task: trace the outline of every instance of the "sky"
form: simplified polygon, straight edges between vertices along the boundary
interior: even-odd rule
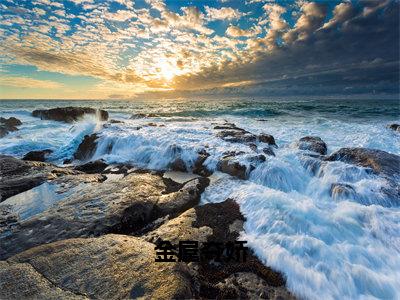
[[[176,98],[196,96],[224,97],[318,96],[334,95],[349,96],[369,95],[397,97],[399,92],[399,0],[342,1],[270,0],[113,0],[68,0],[64,1],[46,0],[0,0],[0,99],[101,99]]]

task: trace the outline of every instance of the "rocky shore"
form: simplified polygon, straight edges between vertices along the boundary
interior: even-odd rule
[[[170,163],[169,170],[190,174],[188,179],[180,182],[167,177],[164,171],[147,170],[128,164],[109,165],[104,160],[91,160],[97,148],[99,136],[95,133],[85,136],[72,157],[61,167],[45,161],[52,149],[29,152],[21,159],[0,154],[0,299],[38,298],[42,299],[55,298],[83,299],[87,298],[120,299],[145,297],[149,299],[194,298],[207,298],[230,299],[234,298],[295,299],[294,295],[289,292],[283,275],[263,264],[250,250],[246,262],[177,262],[155,263],[155,248],[161,240],[176,243],[182,240],[205,242],[237,241],[245,220],[235,199],[221,199],[221,203],[199,205],[201,195],[210,183],[209,176],[217,170],[242,180],[248,179],[250,173],[270,156],[275,156],[274,150],[280,147],[269,133],[254,134],[227,122],[213,126],[215,136],[229,143],[242,143],[254,153],[246,156],[246,162],[236,160],[242,153],[228,150],[217,163],[216,170],[209,169],[205,162],[210,155],[208,149],[199,150],[197,160],[190,165],[180,157],[179,144],[173,149],[176,159]],[[383,192],[389,199],[400,200],[400,157],[380,150],[361,148],[343,148],[328,155],[328,146],[320,137],[306,136],[293,143],[299,150],[298,160],[314,176],[320,176],[327,164],[338,162],[364,167],[387,183]],[[108,112],[86,108],[68,108],[33,111],[33,116],[70,123],[87,114],[93,114],[103,121],[108,120]],[[335,183],[331,187],[332,198],[354,195],[355,189],[349,184]],[[5,133],[11,131],[22,123],[12,118],[1,120]],[[39,195],[44,189],[48,198],[45,202]],[[106,126],[121,123],[112,119]],[[397,133],[398,127],[388,126]],[[147,117],[139,114],[134,118]]]

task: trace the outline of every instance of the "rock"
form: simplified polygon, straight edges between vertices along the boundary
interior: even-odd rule
[[[400,205],[400,156],[380,150],[364,148],[342,148],[324,159],[326,161],[340,161],[371,169],[376,174],[380,176],[386,180],[387,184],[381,188],[381,191],[390,201],[384,205]]]
[[[85,135],[83,140],[78,147],[77,151],[74,154],[74,158],[80,160],[86,160],[91,158],[95,152],[97,147],[97,143],[98,135],[96,133],[89,135]]]
[[[155,263],[155,245],[147,242],[138,237],[110,234],[96,238],[80,238],[64,240],[41,246],[31,249],[0,263],[2,267],[0,271],[0,298],[33,298],[43,299],[56,298],[115,299],[134,299],[143,297],[151,299],[169,299],[194,298],[196,293],[191,281],[191,276],[188,265],[181,263]]]
[[[260,155],[255,155],[248,158],[248,159],[250,162],[261,163],[266,161],[266,157],[262,154],[258,154]]]
[[[268,294],[281,293],[285,299],[293,299],[293,297],[285,288],[285,281],[282,275],[268,267],[264,266],[254,255],[249,248],[246,262],[225,262],[221,264],[214,264],[203,260],[199,265],[200,297],[207,299],[240,298],[241,293],[237,293],[236,287],[244,294],[250,294],[255,289],[256,281],[251,284],[247,285],[234,282],[228,287],[227,282],[232,274],[246,272],[254,275],[248,275],[258,281],[258,289],[262,290]],[[234,241],[238,240],[240,232],[243,230],[243,223],[245,219],[241,213],[238,204],[234,201],[229,199],[221,203],[214,203],[196,207],[196,221],[193,226],[198,228],[211,227],[213,234],[207,237],[207,242],[221,242]]]
[[[195,285],[199,287],[199,299],[211,299],[240,298],[240,296],[251,295],[281,296],[285,299],[295,299],[285,288],[285,281],[281,274],[265,266],[248,250],[246,262],[227,262],[219,263],[204,259],[197,263],[192,263]],[[213,203],[195,207],[188,210],[175,219],[169,220],[153,231],[147,233],[142,237],[147,241],[155,243],[165,240],[169,241],[176,245],[179,241],[186,240],[198,241],[200,245],[205,242],[213,242],[224,243],[237,240],[242,229],[245,219],[241,213],[238,204],[234,201],[229,199],[221,203]],[[233,274],[237,280],[232,280]]]
[[[245,131],[231,130],[226,130],[218,133],[217,132],[217,136],[226,141],[233,143],[246,143],[255,142],[257,138],[256,137],[256,136],[252,134]]]
[[[391,124],[386,127],[390,129],[391,129],[395,131],[400,132],[400,125],[398,124],[394,124],[396,123],[392,124]]]
[[[268,134],[260,134],[258,137],[259,142],[261,142],[266,143],[270,145],[278,147],[277,146],[275,140],[273,136]]]
[[[201,193],[208,184],[209,180],[205,178],[198,178],[179,186],[178,190],[169,188],[162,176],[145,173],[131,173],[120,179],[102,182],[102,176],[76,173],[58,178],[52,182],[60,189],[65,188],[65,195],[62,199],[51,206],[26,219],[20,219],[16,224],[12,224],[12,234],[4,234],[11,231],[11,226],[0,226],[0,259],[5,258],[35,246],[67,238],[96,236],[108,233],[131,233],[140,229],[158,218],[168,215],[175,216],[198,203]],[[2,219],[7,218],[7,214],[0,216],[0,225]]]
[[[220,130],[216,135],[222,139],[229,142],[236,143],[251,143],[256,141],[257,137],[253,134],[243,129],[238,127],[234,124],[230,123],[226,123],[222,125],[215,126],[214,129],[219,130]]]
[[[351,185],[342,183],[334,183],[331,185],[330,192],[330,193],[333,199],[345,199],[354,198],[356,194],[356,192],[354,188]]]
[[[176,158],[172,163],[171,161],[169,168],[174,171],[184,172],[188,172],[187,171],[186,163],[180,158]]]
[[[321,138],[312,136],[301,137],[298,143],[298,148],[301,150],[306,150],[311,151],[324,155],[327,153],[327,148],[326,144]]]
[[[108,122],[110,122],[110,124],[118,124],[123,123],[125,122],[118,120],[112,119]]]
[[[92,108],[86,107],[59,107],[55,108],[46,110],[35,110],[31,113],[34,117],[38,117],[42,119],[50,120],[61,121],[69,123],[76,121],[81,118],[86,114],[90,114],[98,116],[100,121],[108,121],[108,112],[104,110],[97,110]]]
[[[255,152],[257,152],[257,148],[258,149],[256,144],[254,143],[249,143],[248,145],[251,150]]]
[[[235,162],[233,156],[228,156],[221,159],[218,164],[217,169],[222,172],[238,178],[241,179],[247,179],[247,169],[245,165],[243,165],[236,161]]]
[[[222,298],[252,299],[272,299],[279,300],[288,299],[297,299],[287,291],[284,286],[276,286],[278,287],[271,286],[263,279],[259,276],[253,273],[247,272],[236,272],[217,284],[216,285]]]
[[[0,138],[4,137],[5,136],[10,132],[16,131],[18,130],[17,126],[22,125],[22,123],[19,119],[12,117],[8,118],[8,119],[0,117]]]
[[[340,161],[356,165],[367,168],[371,168],[375,173],[384,175],[389,178],[394,178],[392,177],[400,178],[400,156],[386,152],[381,150],[364,148],[342,148],[335,152],[325,159],[325,161]]]
[[[263,148],[263,152],[267,155],[271,156],[275,156],[275,154],[273,150],[269,147],[265,148]]]
[[[58,173],[62,173],[63,170],[52,165],[38,162],[24,161],[8,156],[0,155],[0,202],[1,202],[12,196],[30,189],[41,184],[47,180],[56,178]]]
[[[14,117],[11,117],[7,119],[2,117],[0,117],[0,123],[8,127],[16,127],[22,125],[22,122],[18,119]]]
[[[97,161],[93,161],[80,165],[77,166],[73,169],[80,171],[90,174],[100,173],[104,171],[108,166],[109,165],[102,160],[95,160]]]
[[[44,149],[46,150],[32,151],[28,152],[22,159],[24,160],[35,161],[44,162],[48,156],[52,153],[53,153],[53,150],[49,149]]]
[[[194,164],[192,171],[195,175],[196,174],[206,177],[210,176],[212,173],[204,164],[204,163],[209,156],[210,154],[204,149],[199,152],[199,155]]]

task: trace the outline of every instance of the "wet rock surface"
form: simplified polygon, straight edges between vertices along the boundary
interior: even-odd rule
[[[56,296],[76,298],[119,299],[126,299],[144,297],[151,299],[161,299],[192,298],[195,293],[192,289],[191,279],[188,266],[182,263],[154,263],[154,245],[136,237],[110,234],[97,238],[81,238],[65,240],[34,248],[13,257],[7,261],[0,262],[2,266],[0,274],[0,298],[19,298],[23,297],[34,298],[50,298]],[[24,269],[28,270],[30,274],[26,274]],[[10,281],[10,274],[14,275]],[[29,279],[29,284],[25,281]]]
[[[91,161],[87,163],[80,165],[77,166],[73,169],[80,171],[90,174],[101,173],[108,167],[108,165],[105,161],[101,160],[94,160],[96,161]]]
[[[22,122],[18,119],[14,117],[11,117],[7,119],[2,117],[0,117],[0,138],[4,137],[5,136],[10,132],[16,131],[18,130],[18,126],[22,125]]]
[[[89,135],[85,135],[83,140],[82,141],[79,145],[77,150],[74,154],[74,158],[80,160],[86,160],[92,157],[96,150],[97,144],[98,135],[96,133]]]
[[[301,137],[297,144],[299,149],[302,150],[306,150],[311,151],[324,155],[327,153],[327,146],[326,144],[321,138],[312,136]]]
[[[83,174],[66,176],[57,179],[54,183],[64,187],[68,191],[74,189],[72,194],[67,194],[65,198],[46,210],[28,219],[19,221],[0,228],[0,257],[3,258],[38,245],[67,238],[96,236],[110,232],[115,233],[130,233],[141,228],[157,218],[167,215],[174,216],[197,204],[199,200],[200,194],[208,183],[207,179],[199,178],[186,183],[176,191],[170,192],[163,179],[160,175],[133,173],[119,179],[102,182],[102,175],[91,175]],[[9,216],[5,214],[1,217],[5,219]]]
[[[32,112],[32,116],[47,120],[52,120],[65,122],[70,123],[78,120],[87,114],[96,115],[100,121],[108,121],[108,112],[104,110],[97,110],[92,108],[86,107],[57,107],[59,108],[54,108],[46,110],[35,110]]]
[[[218,164],[217,169],[222,172],[238,178],[241,179],[246,179],[248,176],[247,167],[239,162],[235,160],[234,156],[227,155],[220,160]]]
[[[49,155],[54,151],[50,149],[44,149],[46,150],[31,151],[24,155],[23,160],[34,161],[44,162]]]
[[[362,167],[371,168],[375,173],[383,175],[387,177],[400,177],[400,156],[393,154],[380,150],[364,148],[341,148],[341,149],[331,154],[329,157],[325,158],[326,161],[340,161],[348,163],[357,165]]]
[[[30,189],[41,184],[47,180],[51,180],[56,178],[65,174],[73,173],[73,171],[53,166],[53,165],[40,162],[26,161],[21,160],[8,156],[0,155],[0,202],[1,202],[12,196]]]
[[[324,159],[326,161],[340,161],[370,169],[374,173],[386,179],[387,185],[380,190],[386,195],[386,196],[394,201],[396,205],[400,205],[400,156],[386,152],[381,150],[364,148],[342,148]]]

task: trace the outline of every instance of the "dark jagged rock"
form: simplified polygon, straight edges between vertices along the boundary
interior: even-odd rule
[[[49,149],[44,149],[46,150],[32,151],[28,152],[22,159],[24,160],[35,161],[43,162],[47,160],[46,159],[52,152],[53,154],[53,150]]]
[[[112,124],[117,124],[124,123],[124,122],[119,120],[111,119],[109,122]]]
[[[211,175],[212,173],[205,165],[204,167],[204,163],[209,156],[209,153],[205,150],[203,150],[199,152],[199,155],[194,164],[192,171],[195,175],[196,174],[207,177]]]
[[[108,121],[108,112],[104,110],[97,110],[92,108],[86,107],[59,107],[55,108],[46,110],[34,110],[32,113],[33,116],[43,119],[50,120],[60,121],[70,123],[78,120],[87,114],[97,115],[101,121]]]
[[[96,133],[89,135],[85,135],[83,140],[78,147],[77,151],[74,154],[74,158],[80,160],[86,160],[91,158],[95,152],[96,151],[98,135]]]
[[[247,159],[251,162],[260,163],[261,163],[266,161],[266,157],[262,154],[260,154],[258,155],[252,156]]]
[[[9,224],[3,220],[8,219],[12,211],[7,214],[0,215],[0,224],[7,224],[0,227],[0,258],[6,258],[35,246],[59,240],[77,237],[85,237],[96,236],[108,233],[131,233],[140,229],[158,218],[168,215],[173,217],[181,213],[199,202],[200,196],[210,181],[206,178],[197,178],[186,183],[177,191],[171,192],[161,175],[153,175],[148,173],[131,173],[122,178],[106,181],[98,174],[89,175],[74,171],[75,173],[55,179],[52,184],[66,193],[63,199],[28,219],[21,219],[17,223]],[[4,234],[11,231],[12,225],[12,234]]]
[[[311,151],[325,155],[327,152],[327,146],[326,144],[321,138],[312,136],[301,137],[298,143],[298,148],[301,150],[306,150]]]
[[[400,132],[400,125],[398,124],[394,124],[396,123],[392,124],[391,124],[387,126],[388,128],[397,132]]]
[[[187,168],[185,163],[183,159],[179,158],[177,158],[172,162],[171,162],[169,167],[170,167],[171,170],[176,171],[183,172],[187,172]]]
[[[271,156],[275,156],[275,154],[273,150],[269,147],[267,148],[263,148],[263,152],[267,155]]]
[[[0,123],[1,123],[6,126],[12,127],[16,127],[22,125],[22,122],[18,119],[14,117],[11,117],[7,119],[2,117],[0,117]]]
[[[77,166],[73,169],[80,171],[90,174],[101,173],[108,167],[108,164],[102,160],[95,160],[97,161],[93,161],[80,165]]]
[[[258,140],[261,142],[266,143],[272,146],[277,146],[275,140],[273,136],[268,134],[261,134],[258,136]]]
[[[334,183],[331,185],[330,192],[332,198],[337,199],[343,199],[354,198],[356,194],[356,192],[354,188],[351,185],[343,183]]]
[[[16,131],[19,129],[16,127],[22,125],[22,122],[18,119],[14,117],[11,117],[7,119],[5,118],[0,117],[0,138],[4,137],[5,136],[10,132]]]
[[[251,150],[255,152],[257,152],[257,148],[258,149],[256,144],[254,143],[249,143],[248,145]]]

